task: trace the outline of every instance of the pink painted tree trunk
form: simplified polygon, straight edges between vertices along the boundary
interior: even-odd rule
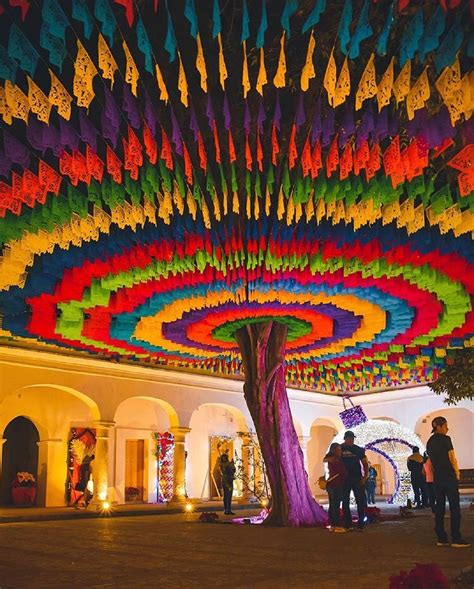
[[[326,512],[312,497],[305,468],[303,455],[293,423],[285,383],[285,349],[287,334],[287,326],[271,321],[244,326],[234,333],[241,352],[245,374],[244,395],[255,426],[266,468],[268,478],[272,493],[272,506],[271,513],[264,524],[279,526],[312,526],[325,524],[327,520]]]

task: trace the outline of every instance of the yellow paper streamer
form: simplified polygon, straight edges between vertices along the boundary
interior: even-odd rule
[[[78,50],[74,66],[75,72],[73,82],[73,93],[77,100],[78,106],[88,108],[95,95],[93,88],[93,80],[98,72],[92,60],[78,38],[77,43]]]
[[[184,106],[188,107],[188,86],[184,69],[181,57],[180,52],[178,52],[179,67],[178,80],[178,88],[180,92],[181,101]]]
[[[375,68],[374,53],[372,53],[363,72],[356,94],[355,103],[355,111],[360,110],[364,101],[373,97],[377,94],[376,73]]]
[[[123,41],[122,45],[125,55],[126,59],[125,74],[125,80],[131,87],[132,94],[136,97],[137,95],[137,84],[139,76],[139,72],[131,53],[125,41]]]
[[[199,32],[196,39],[197,47],[196,68],[200,75],[200,84],[203,91],[207,93],[207,73],[205,60],[201,40]]]
[[[332,50],[327,66],[323,81],[323,86],[326,90],[328,95],[328,101],[331,106],[333,105],[335,93],[337,72],[336,65],[333,53],[333,50]]]
[[[244,40],[242,44],[243,54],[242,80],[243,94],[244,99],[246,98],[248,93],[250,89],[250,82],[248,68],[246,49],[246,41]]]
[[[169,95],[166,86],[160,69],[158,64],[156,62],[155,67],[156,75],[158,87],[160,91],[160,95],[159,98],[166,103],[167,103],[169,99]]]
[[[0,86],[0,114],[3,120],[6,124],[11,125],[12,123],[12,116],[6,100],[6,93],[4,87]]]
[[[459,57],[451,66],[446,67],[438,78],[435,84],[450,114],[451,122],[453,126],[461,117],[465,110],[464,99],[464,89],[462,84]]]
[[[411,60],[408,60],[404,65],[397,77],[393,85],[393,92],[397,102],[398,103],[404,100],[407,96],[410,90],[411,76]]]
[[[264,55],[264,51],[263,46],[260,50],[260,62],[258,75],[256,85],[256,89],[259,94],[263,97],[263,86],[267,84],[268,80],[267,79],[267,74],[265,66]]]
[[[377,88],[377,95],[378,111],[380,112],[382,108],[390,103],[391,96],[393,88],[394,74],[394,59],[393,56],[384,74],[383,75]]]
[[[280,49],[279,60],[277,70],[273,81],[275,88],[280,88],[285,87],[286,83],[285,77],[286,73],[286,59],[284,47],[285,45],[285,32],[283,32],[280,41]]]
[[[44,92],[39,87],[29,76],[27,76],[28,84],[28,99],[31,110],[37,117],[39,121],[49,124],[49,119],[52,106]]]
[[[338,77],[333,99],[333,106],[334,108],[344,103],[346,99],[350,94],[351,88],[350,74],[348,64],[348,60],[346,57]]]
[[[233,212],[238,214],[240,210],[239,203],[238,195],[236,191],[234,191],[233,196],[232,208]]]
[[[48,99],[51,105],[55,106],[59,115],[63,118],[68,121],[70,120],[72,98],[63,85],[50,68],[49,72],[51,80],[51,85]]]
[[[310,79],[315,78],[315,70],[313,60],[313,56],[316,44],[313,31],[312,31],[309,39],[306,60],[302,70],[300,83],[302,91],[306,92],[309,88],[309,83]]]
[[[406,100],[406,104],[408,119],[411,120],[414,118],[414,112],[424,107],[425,103],[430,98],[430,88],[427,73],[427,67],[423,71],[408,94]]]
[[[224,57],[221,34],[219,33],[217,37],[218,41],[219,49],[219,68],[220,84],[223,91],[225,91],[225,82],[228,76],[228,74]]]
[[[196,200],[190,190],[188,189],[186,197],[186,203],[189,211],[194,221],[196,220],[197,210]]]
[[[5,80],[5,97],[7,106],[12,117],[22,120],[26,123],[28,122],[28,116],[30,109],[30,104],[27,96],[22,92],[20,88],[13,84],[9,80]]]
[[[110,80],[111,84],[111,88],[113,88],[115,72],[118,70],[118,66],[111,51],[102,35],[99,32],[98,39],[98,65],[102,72],[102,78]]]

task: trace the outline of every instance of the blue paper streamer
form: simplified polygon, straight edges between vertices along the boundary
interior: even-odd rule
[[[434,62],[437,73],[440,74],[443,69],[451,65],[454,61],[463,41],[464,34],[459,15],[454,25],[449,31],[441,44],[435,54]]]
[[[379,36],[377,43],[376,49],[376,53],[381,56],[385,56],[387,52],[387,46],[391,28],[395,19],[394,16],[394,7],[395,1],[390,4],[388,15],[383,28]]]
[[[281,17],[281,24],[286,33],[287,38],[289,39],[291,34],[290,27],[290,18],[296,11],[298,7],[298,0],[286,0],[284,8]]]
[[[424,33],[419,45],[419,53],[420,61],[424,63],[428,53],[437,49],[439,45],[440,38],[444,31],[445,27],[445,13],[439,5],[427,23]]]
[[[310,29],[319,23],[320,17],[326,9],[326,0],[317,0],[313,8],[309,14],[304,24],[302,30],[303,35]]]
[[[262,0],[262,6],[261,19],[257,34],[256,41],[256,47],[259,49],[264,46],[264,41],[265,33],[268,27],[268,23],[267,16],[265,0]]]
[[[338,37],[339,39],[341,52],[345,55],[347,55],[348,49],[348,45],[350,41],[350,26],[352,19],[352,0],[345,0],[345,2],[341,16],[338,31]]]
[[[10,32],[7,52],[9,58],[15,60],[19,64],[21,68],[33,77],[36,70],[38,58],[38,54],[32,44],[15,23],[13,23],[10,28]]]
[[[213,12],[212,17],[213,25],[212,34],[213,38],[215,38],[220,34],[221,30],[221,25],[220,10],[218,0],[214,0],[213,3]]]
[[[116,27],[116,22],[114,14],[107,0],[96,0],[94,6],[94,13],[95,17],[101,24],[101,34],[108,39],[109,45],[112,49],[114,41],[114,34]]]
[[[242,43],[248,39],[250,35],[249,24],[249,17],[247,4],[246,0],[243,0],[243,9],[242,24],[241,43]]]
[[[360,54],[360,43],[364,40],[368,38],[373,34],[373,30],[369,22],[368,18],[369,0],[365,0],[363,5],[357,26],[351,41],[349,52],[349,58],[354,59],[358,58]]]
[[[402,36],[400,44],[399,64],[401,69],[407,61],[413,58],[418,50],[420,41],[423,35],[424,28],[423,17],[423,13],[420,7],[406,28]]]
[[[198,34],[198,24],[197,17],[194,4],[194,0],[185,0],[184,15],[190,24],[190,33],[192,37],[196,39]]]
[[[141,16],[140,16],[138,20],[136,28],[137,34],[137,45],[139,50],[144,54],[145,60],[145,68],[149,73],[153,75],[153,66],[152,49],[150,41],[143,22]]]
[[[85,1],[86,0],[73,0],[72,15],[73,18],[83,23],[84,29],[84,35],[86,39],[90,39],[93,30],[94,22],[93,18]]]

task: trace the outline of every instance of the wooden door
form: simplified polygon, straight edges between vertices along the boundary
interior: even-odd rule
[[[125,449],[125,501],[130,502],[134,501],[139,502],[144,501],[145,493],[145,441],[142,439],[126,440]]]

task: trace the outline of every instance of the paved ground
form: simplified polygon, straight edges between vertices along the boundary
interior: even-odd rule
[[[381,589],[387,587],[389,576],[403,569],[410,569],[416,563],[438,563],[449,576],[474,562],[474,549],[436,548],[434,540],[431,514],[419,511],[413,519],[369,525],[364,533],[334,534],[322,529],[290,529],[197,523],[197,515],[169,515],[13,523],[0,524],[0,589],[100,587],[135,588],[264,588],[317,588],[327,589],[343,587]],[[463,529],[466,537],[474,541],[474,512],[463,508]]]

